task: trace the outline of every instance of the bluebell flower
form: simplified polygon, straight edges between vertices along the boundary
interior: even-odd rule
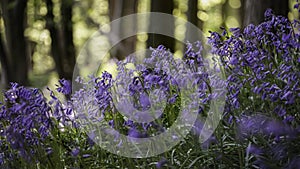
[[[38,89],[32,88],[27,88],[20,86],[16,83],[12,83],[10,88],[5,94],[5,98],[6,104],[1,106],[0,112],[0,116],[1,122],[4,127],[3,133],[0,134],[5,137],[12,148],[18,151],[21,157],[27,160],[31,160],[31,157],[35,152],[37,150],[30,148],[36,146],[42,146],[42,142],[50,135],[50,131],[52,128],[53,124],[51,120],[51,109],[43,95]]]
[[[57,87],[56,91],[57,89],[57,91],[66,95],[70,95],[72,93],[72,89],[70,88],[72,88],[71,83],[69,80],[61,79],[59,81],[60,85],[56,85]]]
[[[82,157],[84,158],[88,158],[92,156],[91,154],[83,154]]]
[[[128,133],[127,135],[134,138],[144,138],[148,137],[148,135],[145,131],[141,131],[133,127],[131,128],[129,128]]]
[[[71,152],[71,154],[73,157],[77,157],[79,155],[80,151],[80,149],[78,148],[73,148]]]
[[[300,168],[300,157],[299,156],[295,156],[297,157],[292,158],[290,162],[289,162],[285,168],[289,169],[293,169]]]
[[[246,152],[251,154],[255,154],[253,155],[258,156],[262,154],[263,152],[263,150],[258,147],[254,145],[250,144],[247,148]]]
[[[148,94],[142,93],[140,95],[140,99],[139,100],[143,110],[149,109],[151,105],[150,103],[149,96],[146,95]]]
[[[5,161],[4,162],[5,158],[4,160],[5,156],[3,152],[1,153],[0,154],[0,166],[3,165]]]
[[[157,162],[156,167],[157,168],[159,169],[166,165],[168,162],[166,158],[161,158],[161,160]]]

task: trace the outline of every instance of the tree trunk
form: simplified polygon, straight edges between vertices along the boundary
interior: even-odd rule
[[[16,82],[22,85],[28,85],[28,71],[29,59],[27,49],[26,38],[25,40],[24,32],[26,24],[26,14],[27,0],[1,0],[1,5],[4,22],[5,27],[6,47],[3,43],[1,44],[3,49],[1,52],[2,57],[1,62],[4,60],[3,64],[8,64],[3,66],[7,68],[7,82]]]
[[[122,17],[128,15],[133,14],[137,12],[137,7],[138,1],[136,0],[109,0],[110,18],[111,21]],[[132,36],[121,41],[111,49],[111,56],[120,60],[124,59],[125,57],[134,52],[135,52],[136,40],[136,36]],[[135,30],[137,26],[137,22],[135,18],[131,18],[133,19],[129,22],[123,22],[123,20],[120,21],[120,26],[111,28],[111,34],[120,38],[125,36],[128,35],[129,31]],[[113,41],[110,42],[113,43]]]
[[[230,8],[228,0],[225,0],[223,4],[221,4],[222,17],[222,21],[221,26],[222,27],[226,28],[226,20],[229,15],[229,11],[227,11],[232,9]]]
[[[188,11],[186,13],[188,21],[189,22],[200,29],[201,31],[202,29],[202,23],[200,23],[198,17],[197,18],[198,6],[198,1],[196,0],[188,0]],[[202,35],[195,35],[195,32],[191,31],[194,30],[190,28],[188,23],[188,25],[186,25],[186,37],[184,42],[186,43],[188,41],[192,43],[195,41],[200,40],[202,40],[198,38]]]
[[[76,61],[76,54],[73,39],[73,33],[72,12],[74,0],[61,0],[61,20],[59,26],[54,22],[53,5],[52,0],[46,0],[47,10],[48,12],[46,16],[46,26],[50,33],[51,39],[52,41],[51,46],[51,50],[52,56],[56,65],[56,70],[60,78],[71,80],[73,76],[73,73]]]
[[[244,27],[250,24],[251,23],[256,25],[264,21],[264,12],[267,10],[265,9],[271,8],[274,12],[277,15],[288,16],[289,8],[289,1],[287,0],[242,0],[242,2],[244,10],[243,21],[243,25]]]
[[[61,0],[61,13],[62,21],[61,19],[62,30],[62,34],[64,38],[63,49],[64,49],[62,53],[63,55],[62,60],[63,66],[62,64],[64,71],[64,76],[63,78],[71,80],[73,76],[74,67],[76,62],[76,54],[73,39],[73,30],[72,15],[74,0]]]
[[[2,87],[6,88],[9,82],[9,79],[8,79],[11,75],[8,74],[11,73],[11,70],[9,70],[10,66],[9,65],[8,58],[6,53],[7,53],[4,46],[3,41],[1,36],[0,41],[0,54],[1,70],[1,81],[0,88]]]
[[[169,49],[170,49],[171,53],[175,51],[175,42],[174,38],[159,34],[148,34],[147,46],[149,47],[153,47],[155,48],[159,46],[159,45],[163,45]],[[163,13],[170,14],[172,15],[174,7],[174,3],[173,0],[152,0],[151,3],[151,12],[159,12]],[[156,25],[151,24],[153,23],[152,18],[150,18],[150,26],[149,24],[150,29],[154,29],[159,31],[162,30],[166,30],[166,29],[174,35],[175,23],[172,21],[164,21],[160,23],[162,24]]]
[[[46,28],[49,30],[51,39],[51,53],[55,63],[56,69],[57,72],[60,77],[65,75],[64,74],[63,65],[61,59],[62,56],[60,46],[62,45],[61,42],[61,41],[58,35],[58,31],[56,27],[56,25],[54,21],[53,7],[53,3],[52,0],[46,0],[47,12],[48,10],[46,17]]]
[[[198,8],[198,0],[188,0],[188,8],[187,15],[188,21],[195,25],[196,26],[200,28],[203,26],[199,27],[198,22],[199,24],[199,21],[197,16]]]

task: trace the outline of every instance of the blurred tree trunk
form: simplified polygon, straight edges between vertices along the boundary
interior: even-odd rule
[[[76,54],[73,39],[73,29],[72,16],[72,12],[74,1],[72,0],[61,0],[61,21],[57,24],[54,20],[53,8],[53,4],[52,0],[46,0],[47,9],[46,22],[46,26],[50,33],[51,39],[52,40],[51,45],[51,50],[52,56],[56,65],[56,70],[60,78],[64,78],[70,80],[72,79],[74,69],[76,61]]]
[[[229,1],[227,0],[225,0],[224,3],[221,4],[222,18],[222,22],[221,27],[227,28],[226,27],[226,20],[230,13],[229,9],[230,10],[232,10],[229,5]]]
[[[7,87],[8,83],[9,83],[9,79],[8,78],[10,77],[9,73],[11,73],[11,70],[9,70],[10,67],[9,66],[8,59],[5,48],[2,38],[1,36],[0,41],[0,54],[1,70],[1,81],[0,88],[3,87]]]
[[[52,0],[46,0],[47,11],[48,11],[46,15],[46,28],[49,30],[51,38],[51,53],[53,58],[56,65],[56,70],[59,76],[60,76],[64,75],[63,66],[61,59],[62,54],[61,53],[61,47],[60,49],[61,43],[60,38],[58,35],[58,31],[56,26],[57,26],[54,21],[53,7],[53,3]]]
[[[121,17],[132,14],[137,13],[137,9],[138,1],[136,0],[109,0],[109,12],[110,20],[112,21]],[[136,41],[136,36],[132,36],[125,39],[121,41],[110,50],[112,57],[116,58],[120,60],[124,59],[127,56],[135,51]],[[110,37],[118,37],[117,41],[121,39],[118,38],[128,35],[130,31],[135,30],[137,26],[137,22],[135,18],[131,18],[131,20],[127,20],[125,23],[122,19],[120,22],[120,26],[111,28],[111,32],[112,36]],[[112,44],[114,39],[110,38]]]
[[[61,23],[62,27],[63,43],[63,53],[62,51],[63,56],[62,59],[64,71],[64,78],[68,79],[72,79],[74,67],[76,62],[76,54],[73,39],[73,29],[72,14],[73,10],[74,0],[61,0],[61,19],[62,17]]]
[[[243,25],[244,27],[250,24],[251,23],[256,25],[264,21],[264,13],[266,9],[271,8],[274,12],[277,15],[288,16],[289,8],[289,1],[287,0],[242,0],[243,8]]]
[[[175,51],[175,42],[174,38],[159,34],[148,34],[147,47],[153,47],[155,48],[159,46],[159,45],[163,45],[169,49],[170,49],[171,53]],[[152,0],[151,3],[151,12],[158,12],[170,14],[172,15],[174,7],[174,3],[173,0]],[[156,25],[152,24],[153,22],[151,17],[149,25],[150,29],[154,29],[159,31],[163,30],[167,30],[166,29],[173,34],[174,34],[175,25],[174,20],[166,21],[162,21],[160,24]]]
[[[198,8],[198,0],[188,0],[188,9],[186,13],[188,22],[192,24],[197,27],[198,27],[199,30],[202,30],[202,24],[199,20],[197,16]],[[202,39],[199,39],[200,36],[201,38],[201,34],[197,35],[194,34],[197,33],[192,31],[195,30],[189,27],[190,24],[187,24],[186,26],[185,43],[188,42],[192,43],[197,41]],[[185,47],[183,52],[185,51],[186,47]]]
[[[188,21],[189,22],[196,26],[197,27],[201,30],[202,30],[202,24],[199,20],[197,15],[198,11],[198,0],[188,0],[188,9],[186,13]],[[186,36],[194,36],[192,35],[188,35],[189,32],[187,32]]]
[[[2,14],[4,22],[5,32],[5,40],[1,39],[0,49],[1,61],[3,71],[5,79],[4,78],[6,84],[10,82],[16,82],[22,85],[28,85],[28,72],[29,58],[27,50],[27,42],[24,33],[26,25],[26,14],[27,0],[0,0]]]
[[[188,0],[188,6],[187,17],[189,22],[190,22],[201,29],[202,28],[202,24],[203,23],[199,24],[198,16],[197,18],[198,6],[198,0]]]

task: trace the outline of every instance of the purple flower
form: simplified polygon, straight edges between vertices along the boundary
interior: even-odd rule
[[[101,78],[92,78],[94,82],[94,86],[95,88],[94,90],[97,104],[99,105],[99,109],[104,112],[105,111],[109,111],[110,108],[112,108],[112,99],[110,90],[113,84],[112,75],[107,72],[103,72]]]
[[[254,135],[262,135],[270,137],[273,136],[279,138],[277,137],[284,136],[291,136],[294,132],[292,128],[288,125],[282,122],[283,121],[276,120],[261,114],[256,114],[258,115],[249,116],[245,116],[239,120],[239,132],[242,137],[250,137]]]
[[[140,131],[137,129],[133,127],[129,129],[128,132],[128,136],[135,138],[144,138],[148,137],[148,134],[145,132]]]
[[[143,109],[144,110],[149,108],[150,107],[150,103],[149,96],[146,95],[148,94],[143,93],[141,94],[140,95],[140,99],[139,100],[141,105]]]
[[[238,37],[241,36],[241,29],[239,28],[230,28],[230,32],[232,32],[234,36]]]
[[[53,91],[49,88],[47,88],[50,92],[50,97],[52,98],[49,102],[50,106],[52,106],[52,112],[51,116],[53,116],[58,122],[64,126],[71,125],[74,127],[78,127],[74,119],[73,105],[72,100],[73,102],[73,98],[69,100],[68,100],[64,103],[56,97]]]
[[[74,148],[73,150],[72,148],[71,154],[73,157],[77,157],[79,155],[80,151],[80,149],[78,148]]]
[[[91,157],[91,154],[83,154],[82,157],[85,158]]]
[[[175,103],[178,96],[179,95],[175,94],[169,99],[169,103],[171,104]]]
[[[5,154],[4,153],[0,153],[0,166],[4,164],[5,160]]]
[[[1,105],[0,114],[0,126],[4,125],[3,126],[3,130],[0,137],[5,137],[7,142],[11,148],[17,151],[22,158],[28,161],[32,160],[31,156],[35,155],[37,150],[38,149],[33,148],[37,146],[47,149],[44,146],[44,142],[49,135],[53,125],[52,121],[50,117],[51,112],[51,108],[48,104],[46,100],[40,90],[33,88],[27,88],[20,86],[16,83],[12,83],[10,88],[5,94],[5,105]]]
[[[247,153],[248,153],[256,155],[256,156],[262,154],[263,152],[263,150],[262,150],[256,146],[254,145],[250,145],[247,147],[247,151],[246,149]]]
[[[288,163],[286,168],[289,169],[293,169],[300,168],[300,157],[298,156],[294,156],[296,157],[293,157],[289,163]]]
[[[70,95],[72,91],[71,87],[72,89],[71,82],[69,80],[61,79],[59,80],[60,86],[59,85],[55,85],[57,86],[57,90],[56,88],[57,91],[66,95]]]
[[[157,162],[156,167],[156,168],[160,169],[161,168],[166,164],[168,163],[167,159],[163,158],[161,160]]]

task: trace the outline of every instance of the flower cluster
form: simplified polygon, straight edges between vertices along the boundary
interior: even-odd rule
[[[272,10],[268,9],[265,13],[265,21],[257,26],[250,24],[244,30],[237,28],[232,28],[228,33],[224,28],[222,33],[211,32],[209,42],[212,46],[211,52],[219,56],[227,77],[226,84],[228,91],[225,113],[229,119],[231,124],[233,117],[238,125],[238,136],[246,139],[253,143],[256,139],[265,140],[257,143],[255,151],[247,151],[256,154],[256,165],[262,168],[287,167],[294,167],[299,164],[287,162],[287,161],[296,159],[297,153],[287,153],[298,139],[299,132],[297,128],[299,124],[298,108],[297,104],[300,100],[300,35],[299,30],[294,29],[300,26],[298,21],[291,22],[285,17],[273,15]],[[271,149],[268,147],[275,147]]]
[[[79,77],[76,79],[76,83],[81,86],[78,90],[73,93],[71,100],[72,108],[74,112],[75,120],[79,120],[79,124],[84,125],[90,122],[98,123],[102,121],[105,116],[110,116],[113,112],[114,108],[111,95],[111,89],[113,81],[112,75],[107,72],[103,72],[101,77],[89,76],[89,80],[87,81]],[[113,127],[113,121],[108,123]],[[109,121],[113,119],[104,119]]]
[[[1,129],[2,136],[6,138],[12,148],[19,151],[20,155],[24,158],[29,159],[33,152],[34,153],[35,149],[30,149],[30,147],[38,145],[42,141],[49,135],[49,131],[51,130],[52,122],[50,118],[50,107],[47,103],[43,95],[39,89],[35,89],[27,88],[20,86],[16,83],[11,83],[11,89],[5,92],[5,104],[1,104],[0,115],[0,125],[3,130]]]
[[[250,24],[245,29],[233,28],[228,31],[222,27],[222,33],[212,32],[207,42],[211,45],[211,51],[207,51],[201,42],[187,43],[183,59],[174,59],[171,53],[163,46],[156,48],[151,48],[151,56],[146,58],[139,64],[132,56],[118,63],[118,75],[114,78],[109,72],[103,72],[100,77],[90,76],[89,80],[77,79],[73,86],[79,86],[78,90],[72,89],[71,82],[64,79],[59,80],[56,90],[63,98],[58,97],[56,93],[48,88],[50,92],[50,101],[47,101],[40,90],[33,88],[27,88],[12,82],[10,89],[4,93],[5,102],[0,104],[0,167],[6,167],[7,160],[23,159],[36,162],[41,165],[48,160],[47,164],[41,167],[50,168],[62,167],[54,162],[63,163],[67,166],[82,168],[84,163],[98,167],[103,165],[116,163],[124,163],[119,159],[113,158],[99,161],[99,157],[105,158],[113,156],[100,150],[93,142],[97,132],[83,133],[78,128],[91,125],[101,126],[105,123],[109,132],[114,131],[115,138],[109,141],[118,142],[117,146],[127,145],[118,139],[121,133],[126,135],[133,139],[151,137],[167,131],[180,116],[187,118],[192,113],[198,115],[194,124],[187,124],[193,127],[189,136],[171,151],[164,153],[171,158],[160,157],[158,162],[152,163],[158,168],[171,165],[190,168],[203,167],[201,162],[210,168],[218,166],[232,168],[244,168],[299,168],[300,117],[298,113],[300,98],[300,21],[289,22],[287,18],[275,15],[269,9],[265,13],[265,21],[257,26]],[[200,146],[199,141],[204,126],[211,127],[215,122],[203,121],[206,117],[214,116],[213,112],[222,111],[222,100],[226,103],[221,123],[214,133]],[[230,160],[237,164],[227,164]],[[299,10],[299,2],[295,5]]]
[[[60,79],[59,81],[60,85],[61,86],[57,85],[57,91],[64,94],[65,95],[70,95],[72,91],[71,88],[71,82],[67,80],[63,79]]]
[[[57,86],[56,90],[60,93],[61,93],[66,97],[66,101],[64,102],[56,96],[54,91],[53,91],[49,88],[47,88],[50,93],[50,97],[51,99],[48,103],[51,108],[51,115],[56,121],[56,123],[58,123],[63,126],[68,125],[70,124],[68,123],[72,123],[73,126],[76,126],[74,119],[73,108],[72,103],[70,99],[71,89],[71,82],[64,79],[60,79],[62,80],[59,80],[60,85],[55,85]]]
[[[299,38],[300,34],[294,30],[292,24],[285,18],[281,16],[275,16],[271,10],[267,10],[265,14],[266,21],[257,26],[249,25],[243,30],[237,28],[231,29],[230,38],[225,29],[223,34],[213,33],[209,39],[213,47],[213,52],[219,56],[223,64],[228,75],[227,82],[228,89],[230,94],[227,99],[231,101],[234,108],[238,108],[241,106],[238,100],[239,95],[247,94],[250,100],[259,99],[262,101],[277,102],[276,106],[271,110],[287,121],[294,120],[290,117],[298,113],[293,110],[289,110],[290,105],[299,102],[300,92],[299,80],[300,76],[299,68],[300,64],[300,45]],[[297,21],[293,25],[298,26]],[[242,108],[247,110],[247,107]],[[270,112],[270,109],[265,110]]]

